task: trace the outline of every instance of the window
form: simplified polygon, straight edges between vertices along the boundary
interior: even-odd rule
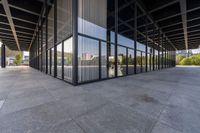
[[[102,79],[107,78],[107,71],[108,73],[107,68],[107,43],[103,42],[101,42],[101,77]]]
[[[54,46],[54,5],[52,5],[52,6],[49,13],[48,18],[48,48],[50,48]]]
[[[58,78],[62,78],[62,43],[61,43],[57,45],[57,76]]]
[[[137,51],[136,56],[137,54],[136,60],[137,60],[136,64],[137,62],[136,67],[136,72],[139,73],[141,72],[142,59],[141,56],[141,51]]]
[[[48,74],[51,74],[51,60],[49,59],[51,59],[50,55],[51,57],[51,49],[49,49],[48,52]]]
[[[61,42],[62,41],[72,34],[72,0],[57,0],[57,42]]]
[[[146,70],[146,53],[144,52],[142,52],[142,72],[145,72]]]
[[[84,34],[95,37],[101,39],[106,40],[107,30],[106,31],[107,23],[107,0],[78,0],[79,4],[77,5],[79,5],[78,10],[79,8],[78,15],[78,32]]]
[[[132,49],[128,49],[128,74],[134,74],[134,66],[135,68],[134,63],[134,50]]]
[[[108,60],[109,58],[108,64],[109,68],[108,69],[108,73],[110,78],[115,76],[115,45],[111,44],[109,44],[108,47]]]
[[[64,65],[64,80],[68,81],[72,81],[72,37],[64,41],[64,46],[63,44],[64,50],[64,63],[63,61]]]
[[[127,67],[127,57],[126,48],[124,47],[118,46],[118,67],[117,65],[118,72],[118,76],[121,76],[126,75]]]
[[[79,36],[78,39],[78,82],[83,82],[95,80],[99,79],[99,41],[98,41],[91,39]]]

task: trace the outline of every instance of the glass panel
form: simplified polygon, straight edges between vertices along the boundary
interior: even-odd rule
[[[68,38],[70,39],[64,41],[64,80],[68,81],[72,81],[72,38]]]
[[[48,73],[49,75],[51,70],[50,61],[51,61],[50,58],[51,54],[50,56],[51,52],[49,48],[48,53]]]
[[[151,54],[147,54],[147,71],[150,71],[151,67]]]
[[[81,82],[95,80],[99,79],[99,43],[98,41],[83,37],[79,36],[78,39],[78,73],[78,82]]]
[[[72,34],[72,0],[57,0],[57,42],[60,42],[65,39]]]
[[[117,24],[118,28],[118,44],[129,47],[130,48],[134,48],[134,1],[132,0],[125,0],[127,1],[122,0],[118,0],[118,26]]]
[[[78,10],[79,8],[78,15],[78,32],[81,33],[91,36],[101,39],[106,40],[106,36],[107,32],[106,28],[107,26],[107,0],[78,0],[79,4],[77,5],[79,5]]]
[[[109,67],[108,69],[109,77],[114,77],[115,75],[115,53],[114,55],[115,51],[115,48],[114,50],[115,46],[113,44],[109,44],[108,47],[108,55],[109,63],[108,61],[109,65],[108,63]]]
[[[46,54],[45,56],[46,52],[46,22],[45,20],[42,26],[43,30],[42,31],[42,36],[43,34],[42,39],[42,71],[45,72],[46,72],[46,66],[45,68],[46,64]]]
[[[127,65],[126,66],[127,61],[127,57],[125,56],[127,56],[126,52],[126,48],[124,47],[118,46],[118,68],[117,66],[118,72],[118,76],[121,76],[126,75]]]
[[[141,58],[142,60],[141,55],[141,51],[137,51],[136,55],[137,55],[136,59],[137,61],[136,68],[136,72],[139,73],[141,72],[141,64],[142,66]]]
[[[104,79],[102,78],[107,78],[107,71],[108,73],[107,66],[107,44],[105,42],[101,42],[101,78]]]
[[[134,50],[130,49],[128,49],[128,74],[134,74],[134,66],[135,68],[134,63]]]
[[[146,70],[146,56],[144,52],[142,52],[142,72],[145,72]]]
[[[50,48],[54,46],[54,5],[52,5],[52,6],[49,13],[48,18],[48,48]]]
[[[52,51],[51,54],[51,75],[54,76],[54,48],[52,48],[51,51]]]
[[[62,43],[61,43],[57,45],[57,76],[58,78],[62,78]]]

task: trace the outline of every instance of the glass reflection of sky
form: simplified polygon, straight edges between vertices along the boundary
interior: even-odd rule
[[[106,42],[107,38],[106,36],[107,34],[107,29],[104,28],[93,23],[86,20],[83,20],[85,19],[79,17],[78,20],[78,32],[84,34],[97,38],[102,39],[100,40],[105,40]],[[132,48],[134,48],[134,40],[128,38],[119,34],[118,35],[118,44]],[[145,45],[139,42],[137,42],[137,48],[138,50],[145,51]],[[111,42],[114,42],[114,34],[115,36],[114,32],[111,31]]]

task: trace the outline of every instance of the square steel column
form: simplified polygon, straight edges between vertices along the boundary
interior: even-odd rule
[[[72,30],[73,36],[73,41],[72,39],[73,43],[72,41],[73,47],[72,45],[73,57],[73,70],[72,68],[73,72],[72,83],[75,85],[79,84],[78,83],[78,0],[72,0],[72,26],[73,32]]]
[[[5,46],[6,45],[2,44],[1,49],[1,67],[4,68],[6,67],[6,55]]]
[[[137,52],[136,54],[137,50],[137,6],[135,2],[134,4],[134,21],[135,19],[134,24],[134,72],[136,75],[137,71]]]

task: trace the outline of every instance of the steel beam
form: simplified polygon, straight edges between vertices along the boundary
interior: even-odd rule
[[[8,3],[8,1],[6,0],[2,0],[2,3],[7,17],[11,28],[12,30],[13,36],[14,36],[19,52],[20,50],[21,52],[19,43],[15,28],[11,14],[10,9]]]
[[[181,9],[181,14],[183,15],[181,15],[183,23],[184,36],[185,44],[185,49],[188,50],[188,39],[187,24],[187,14],[186,13],[187,9],[186,4],[186,0],[179,0]]]

